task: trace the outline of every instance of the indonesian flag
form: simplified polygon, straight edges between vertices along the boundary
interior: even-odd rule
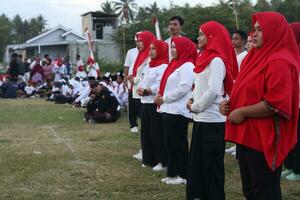
[[[94,59],[94,56],[92,48],[91,35],[88,29],[88,28],[89,27],[85,28],[84,32],[87,39],[87,40],[89,47],[90,53],[90,57]]]
[[[152,25],[153,23],[155,27],[156,37],[158,40],[162,40],[161,33],[160,34],[159,24],[158,20],[156,16],[153,16],[152,21]]]

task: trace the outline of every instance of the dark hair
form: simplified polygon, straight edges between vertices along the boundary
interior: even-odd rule
[[[237,30],[233,33],[235,33],[241,36],[242,40],[247,41],[247,39],[248,35],[243,31],[241,30]]]
[[[178,16],[174,16],[170,18],[169,21],[170,22],[171,21],[178,20],[181,27],[182,26],[184,25],[184,21],[182,17]]]
[[[11,56],[13,58],[17,58],[18,56],[18,54],[16,53],[12,53]]]

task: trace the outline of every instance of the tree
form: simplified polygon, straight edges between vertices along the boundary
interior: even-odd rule
[[[101,7],[102,11],[107,14],[114,14],[114,11],[112,3],[108,1],[107,1],[103,3],[102,2]]]
[[[3,14],[0,17],[0,58],[2,59],[7,45],[11,43],[12,39],[11,35],[12,35],[13,30],[13,26],[11,22],[7,16]]]
[[[268,11],[272,10],[272,8],[270,4],[267,0],[258,0],[255,6],[255,10],[259,12],[264,11]]]
[[[280,4],[278,9],[277,11],[283,14],[287,19],[290,22],[300,21],[300,12],[299,14],[300,6],[300,1],[298,0],[285,0]]]
[[[126,20],[127,25],[130,22],[134,21],[134,17],[136,8],[137,4],[136,6],[135,0],[120,0],[118,1],[114,1],[114,10],[120,17],[122,21],[125,20]]]
[[[152,3],[154,4],[149,4],[151,5],[147,7],[146,6],[145,11],[149,13],[149,14],[156,15],[160,12],[160,8],[158,7],[156,2]]]

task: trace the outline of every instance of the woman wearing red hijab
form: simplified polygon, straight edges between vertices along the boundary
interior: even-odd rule
[[[139,52],[135,60],[129,68],[129,75],[127,76],[127,80],[129,81],[131,86],[130,90],[132,91],[132,101],[129,105],[133,104],[137,111],[138,115],[140,115],[141,109],[141,102],[140,100],[141,96],[137,94],[138,86],[138,85],[141,79],[143,70],[145,67],[149,65],[149,61],[150,61],[149,57],[150,45],[152,41],[156,39],[153,33],[152,33],[148,31],[144,31],[136,34],[137,40],[137,47]]]
[[[281,14],[274,12],[260,12],[253,15],[252,19],[253,29],[253,39],[254,45],[252,50],[248,54],[242,64],[242,69],[235,82],[230,99],[229,104],[220,106],[220,110],[224,115],[228,109],[229,114],[226,123],[225,139],[229,141],[237,144],[237,155],[240,167],[244,196],[248,199],[278,200],[282,199],[280,185],[281,167],[290,150],[295,146],[297,138],[297,128],[299,100],[299,89],[298,76],[300,64],[299,57],[298,48],[291,29],[285,18]]]
[[[201,199],[218,200],[225,200],[224,183],[224,157],[225,143],[224,139],[225,127],[225,116],[221,115],[219,111],[219,105],[230,93],[233,83],[233,72],[237,72],[238,69],[236,57],[229,34],[225,27],[217,22],[213,21],[209,21],[199,27],[198,46],[203,49],[202,54],[197,57],[196,66],[194,70],[194,83],[195,87],[193,91],[193,99],[187,103],[187,107],[193,114],[194,124],[189,159],[187,187],[187,200]]]
[[[248,53],[253,47],[253,33],[251,32],[249,33],[248,34],[247,41],[245,47],[246,45],[246,49]]]
[[[191,40],[185,37],[172,37],[171,48],[172,60],[165,71],[162,77],[159,89],[159,93],[155,101],[159,107],[158,111],[162,113],[168,160],[167,177],[160,180],[168,184],[179,184],[186,183],[187,168],[188,146],[187,134],[188,128],[189,118],[191,118],[191,114],[186,107],[186,103],[188,100],[191,92],[193,81],[193,72],[194,64],[197,54],[196,46]]]
[[[298,118],[298,132],[297,143],[295,147],[289,154],[284,164],[285,164],[285,171],[283,171],[281,176],[284,177],[285,175],[287,180],[295,181],[299,181],[300,179],[300,133],[299,135],[300,129],[300,122]],[[298,45],[299,52],[300,54],[300,22],[293,22],[295,23],[291,23],[290,25],[293,31]],[[299,108],[300,106],[300,101],[299,103]]]
[[[161,113],[158,113],[156,104],[154,104],[154,98],[157,94],[161,78],[169,62],[168,49],[168,44],[163,41],[153,40],[150,46],[150,53],[149,53],[151,60],[149,64],[143,71],[143,76],[141,81],[139,85],[138,93],[141,97],[142,108],[141,111],[141,141],[143,164],[153,167],[153,171],[159,171],[164,170],[167,164],[166,153],[164,142],[164,136],[163,132],[162,125]]]

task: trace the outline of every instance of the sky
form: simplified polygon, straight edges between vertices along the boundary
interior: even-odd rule
[[[27,19],[38,16],[39,14],[43,15],[47,22],[47,28],[49,29],[61,25],[67,28],[67,29],[71,29],[75,32],[81,34],[81,19],[80,15],[87,12],[93,11],[100,10],[100,4],[107,0],[0,0],[0,14],[4,14],[11,18],[18,14],[24,19],[25,18]],[[198,4],[206,6],[216,4],[220,1],[217,0],[172,0],[174,5],[183,5],[188,2],[192,6]],[[143,7],[148,6],[154,2],[153,0],[136,0],[136,2],[139,7]],[[156,2],[160,8],[167,8],[170,4],[170,0],[160,0]]]

